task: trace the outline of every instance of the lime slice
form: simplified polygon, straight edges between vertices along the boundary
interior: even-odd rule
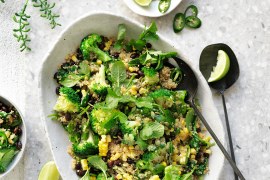
[[[42,168],[39,175],[38,180],[59,180],[60,176],[60,175],[56,166],[56,165],[54,161],[50,161],[46,163]]]
[[[138,5],[143,6],[149,6],[151,4],[152,0],[134,0]]]
[[[221,50],[218,51],[217,61],[217,65],[214,67],[213,68],[213,72],[212,70],[209,80],[208,78],[208,82],[212,82],[217,81],[221,79],[226,75],[229,70],[230,66],[230,61],[229,57],[225,51]]]

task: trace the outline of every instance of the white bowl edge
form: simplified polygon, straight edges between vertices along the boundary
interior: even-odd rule
[[[54,50],[60,43],[62,38],[69,33],[69,31],[74,25],[78,24],[88,18],[95,16],[112,16],[116,18],[122,19],[122,20],[139,27],[139,28],[143,28],[142,24],[139,23],[126,17],[124,17],[107,12],[97,11],[99,12],[92,12],[80,17],[72,23],[62,32],[52,48],[47,54],[44,59],[40,70],[39,79],[39,100],[41,111],[41,118],[45,124],[47,115],[43,112],[45,112],[43,97],[42,81],[44,77],[42,75],[46,61]],[[224,130],[220,119],[216,109],[214,105],[210,89],[207,84],[200,72],[199,73],[198,68],[191,67],[195,72],[197,76],[199,82],[199,86],[200,90],[199,89],[198,93],[200,97],[202,93],[207,95],[207,99],[203,98],[200,98],[200,102],[203,104],[207,102],[211,107],[203,107],[203,113],[206,118],[210,115],[205,112],[207,111],[211,112],[211,116],[215,116],[219,123],[217,123],[213,129],[217,134],[221,141],[224,145],[225,139]],[[211,180],[211,177],[219,177],[223,167],[224,162],[224,158],[223,154],[219,151],[217,146],[212,147],[213,153],[210,159],[209,165],[210,173],[205,178]],[[172,48],[180,52],[178,45],[163,37],[162,35],[158,34],[160,38],[159,43],[165,42],[163,43],[172,45]],[[47,136],[49,139],[51,150],[52,150],[54,159],[56,160],[55,152],[57,148],[53,147],[51,140],[49,137],[47,122],[45,126],[46,128]],[[192,64],[185,56],[184,57],[181,52],[181,57],[190,65]],[[216,162],[217,160],[219,165],[214,165],[214,161],[213,156],[217,156]],[[59,167],[59,162],[56,161],[57,166],[58,166],[60,170],[61,175],[63,170]],[[66,54],[71,53],[75,51],[75,47],[71,49],[74,49]],[[214,172],[210,169],[215,169],[216,172]],[[61,124],[55,123],[59,126]],[[211,120],[210,125],[213,123]],[[58,67],[52,67],[56,69]],[[210,168],[213,166],[216,168]],[[76,172],[71,172],[74,174]],[[64,57],[61,58],[64,60]],[[50,80],[53,81],[53,79]]]
[[[15,107],[15,108],[18,112],[22,120],[22,126],[21,124],[22,130],[22,136],[20,138],[22,144],[22,148],[12,161],[8,168],[4,173],[0,174],[0,179],[4,178],[4,177],[12,171],[23,158],[26,146],[27,140],[27,134],[26,125],[24,119],[24,117],[22,113],[16,104],[6,97],[2,95],[0,95],[0,101],[6,103],[7,105],[11,105]]]

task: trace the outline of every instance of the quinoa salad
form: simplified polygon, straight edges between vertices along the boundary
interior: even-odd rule
[[[177,90],[177,86],[181,84],[182,74],[181,69],[168,64],[168,59],[178,56],[176,52],[164,52],[155,49],[151,46],[158,38],[156,25],[154,21],[150,26],[144,29],[137,39],[126,40],[127,27],[123,24],[119,24],[116,38],[105,37],[97,33],[93,33],[84,38],[76,52],[67,56],[64,63],[60,65],[54,77],[58,85],[56,92],[58,98],[54,108],[54,113],[50,115],[53,120],[59,121],[68,134],[71,145],[67,147],[67,151],[73,159],[71,165],[78,176],[85,180],[134,180],[183,180],[200,179],[209,171],[208,164],[212,144],[209,137],[192,109],[185,101],[187,94],[186,90]]]
[[[21,123],[22,125],[22,120],[19,114],[16,109],[12,106],[8,106],[2,102],[0,100],[0,173],[4,173],[7,169],[10,164],[13,160],[16,155],[22,148],[22,144],[20,140],[20,138],[22,134]]]

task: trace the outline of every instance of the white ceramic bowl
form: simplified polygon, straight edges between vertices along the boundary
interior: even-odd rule
[[[183,0],[171,0],[171,4],[169,8],[166,13],[161,13],[158,8],[159,0],[153,0],[149,7],[143,7],[139,5],[133,0],[124,0],[124,3],[134,12],[140,15],[150,17],[158,17],[163,16],[169,13],[175,9],[181,2]]]
[[[41,69],[39,83],[40,81],[40,108],[42,113],[41,116],[46,124],[47,132],[50,142],[54,158],[60,173],[63,179],[76,179],[77,177],[75,173],[71,168],[71,158],[67,152],[67,148],[70,143],[68,139],[68,135],[59,122],[51,120],[48,116],[53,113],[53,107],[57,99],[57,95],[55,93],[55,89],[57,85],[53,78],[54,74],[57,70],[58,65],[64,62],[66,55],[75,51],[79,46],[82,39],[87,35],[91,33],[98,33],[110,37],[117,35],[118,24],[123,23],[127,26],[127,37],[132,38],[136,38],[142,31],[144,26],[136,22],[125,17],[122,17],[107,13],[98,13],[92,13],[84,16],[78,19],[67,28],[59,37],[56,43],[49,52],[45,59]],[[206,82],[200,72],[196,69],[194,67],[190,61],[182,56],[181,58],[183,59],[192,67],[196,74],[199,82],[198,97],[200,101],[203,112],[202,112],[205,117],[222,142],[224,142],[224,131],[216,108],[213,103],[211,92]],[[224,163],[224,157],[218,147],[214,146],[212,149],[213,153],[210,158],[209,164],[210,172],[206,176],[205,180],[211,180],[218,179]],[[180,54],[183,54],[175,44],[166,40],[159,34],[160,40],[153,44],[154,48],[165,51],[176,51]]]
[[[19,152],[14,158],[10,165],[9,165],[7,169],[4,173],[0,174],[0,179],[2,179],[4,177],[13,170],[18,163],[19,163],[23,156],[25,150],[27,138],[26,139],[27,135],[26,128],[24,119],[21,112],[20,111],[16,105],[12,102],[6,98],[0,95],[0,102],[2,102],[8,106],[14,106],[15,108],[18,112],[21,117],[22,121],[21,127],[22,131],[22,136],[21,134],[20,140],[22,144],[22,148]]]

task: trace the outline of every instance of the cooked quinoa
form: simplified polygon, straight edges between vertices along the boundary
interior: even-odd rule
[[[208,160],[211,153],[210,137],[207,136],[193,110],[185,101],[188,92],[176,90],[181,81],[181,70],[167,63],[168,59],[177,55],[174,51],[166,53],[154,49],[145,37],[157,38],[154,22],[149,28],[144,30],[138,40],[125,41],[123,37],[123,25],[119,25],[119,33],[116,39],[106,37],[96,34],[91,34],[82,40],[80,47],[75,53],[67,56],[64,63],[60,65],[54,77],[58,84],[56,91],[58,98],[55,107],[53,117],[61,123],[68,133],[71,144],[68,148],[68,153],[73,157],[72,166],[78,176],[84,176],[90,179],[108,179],[139,180],[144,179],[157,180],[161,179],[170,180],[184,178],[196,179],[208,172]]]

